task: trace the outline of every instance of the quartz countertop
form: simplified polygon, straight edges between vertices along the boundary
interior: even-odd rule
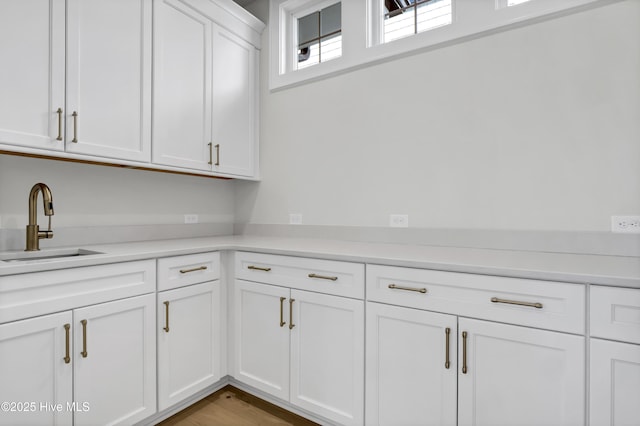
[[[578,283],[583,283],[640,288],[640,257],[608,256],[452,247],[420,245],[353,242],[336,240],[247,236],[221,236],[214,237],[135,242],[117,244],[83,245],[82,249],[100,252],[100,254],[24,262],[0,262],[0,276],[97,265],[190,254],[208,251],[231,250],[256,252],[375,264],[420,268],[467,273]]]

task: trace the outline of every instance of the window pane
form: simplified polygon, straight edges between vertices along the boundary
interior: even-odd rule
[[[309,42],[315,40],[319,39],[319,28],[320,12],[315,12],[308,15],[298,19],[298,35],[299,47],[304,47],[310,44]]]
[[[305,16],[298,19],[298,50],[297,69],[301,69],[342,56],[341,17],[341,3],[336,3],[323,9]]]
[[[443,26],[448,25],[452,23],[452,0],[382,0],[384,3],[384,38],[383,42],[387,42]]]
[[[322,10],[321,11],[321,36],[323,37],[339,31],[341,30],[341,3],[337,3]]]

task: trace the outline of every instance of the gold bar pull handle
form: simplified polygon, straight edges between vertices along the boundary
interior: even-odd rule
[[[213,160],[212,145],[214,145],[210,142],[209,144],[208,142],[209,152],[209,159],[208,164],[211,165],[213,164]]]
[[[308,276],[309,278],[313,278],[329,280],[334,281],[338,280],[338,277],[334,276],[326,276],[320,275],[313,273],[309,273]]]
[[[448,369],[450,368],[450,336],[451,330],[448,326],[445,330],[446,341],[445,342],[445,368]]]
[[[220,145],[218,144],[215,145],[216,153],[216,161],[214,165],[217,166],[221,165],[220,164]]]
[[[295,299],[290,299],[289,304],[290,305],[289,308],[290,309],[289,313],[290,321],[289,328],[290,330],[294,328],[295,326],[293,322],[293,304],[295,301]]]
[[[388,287],[389,289],[393,289],[409,291],[418,292],[423,294],[427,293],[427,289],[425,288],[417,288],[409,287],[399,286],[395,284],[389,284]]]
[[[467,338],[468,334],[465,330],[464,332],[462,332],[463,353],[463,359],[462,372],[463,374],[467,374],[468,369],[467,368]]]
[[[531,307],[539,309],[543,308],[543,303],[531,302],[516,301],[512,300],[502,299],[496,297],[492,297],[490,300],[494,303],[500,303],[516,305],[523,306]]]
[[[70,324],[66,324],[64,325],[65,333],[65,357],[63,358],[65,363],[69,364],[71,360],[70,355]]]
[[[61,141],[63,140],[62,135],[62,120],[63,112],[62,108],[58,108],[56,112],[58,116],[58,134],[56,140]]]
[[[283,318],[284,315],[283,310],[284,300],[287,298],[283,297],[280,297],[280,327],[282,327],[287,324],[286,323]]]
[[[73,120],[73,131],[74,136],[71,142],[76,143],[78,142],[78,137],[77,139],[78,131],[78,127],[77,129],[78,121],[78,113],[75,111],[74,110],[72,114]]]
[[[165,327],[163,327],[163,330],[168,333],[170,331],[169,324],[169,306],[170,302],[168,301],[163,302],[163,303],[165,306]]]
[[[194,272],[202,270],[206,270],[208,269],[207,266],[202,266],[198,267],[189,269],[182,269],[178,271],[182,274],[184,274]]]
[[[270,267],[259,267],[251,265],[247,267],[247,269],[252,270],[256,270],[268,272],[272,270],[271,269]]]
[[[81,357],[85,358],[88,356],[87,347],[87,320],[81,320],[82,327],[83,331],[82,330],[83,340],[83,349],[81,353]]]

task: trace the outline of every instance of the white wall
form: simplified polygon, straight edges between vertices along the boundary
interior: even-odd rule
[[[256,224],[287,224],[289,213],[302,213],[306,225],[387,226],[389,213],[409,213],[411,227],[446,228],[581,231],[609,231],[611,214],[640,214],[640,24],[640,0],[627,0],[407,57],[274,93],[268,93],[268,30],[263,34],[261,133],[261,184],[236,182],[236,220]],[[265,21],[268,1],[258,0],[248,8]]]
[[[55,214],[52,218],[54,230],[67,227],[75,227],[184,224],[184,214],[198,214],[201,223],[223,223],[232,224],[234,219],[234,196],[232,182],[205,178],[47,160],[0,155],[0,229],[23,229],[28,220],[28,194],[34,183],[45,182],[53,192]],[[38,201],[39,225],[47,226],[40,197]]]

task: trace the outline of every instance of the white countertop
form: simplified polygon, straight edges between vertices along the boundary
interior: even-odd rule
[[[104,253],[95,255],[81,256],[42,261],[16,262],[0,262],[0,276],[138,260],[189,254],[207,251],[238,250],[366,263],[391,265],[470,273],[578,283],[585,283],[640,288],[640,257],[603,256],[521,251],[499,250],[396,244],[366,243],[317,239],[261,237],[247,236],[224,236],[216,237],[166,240],[83,246],[81,248]]]

